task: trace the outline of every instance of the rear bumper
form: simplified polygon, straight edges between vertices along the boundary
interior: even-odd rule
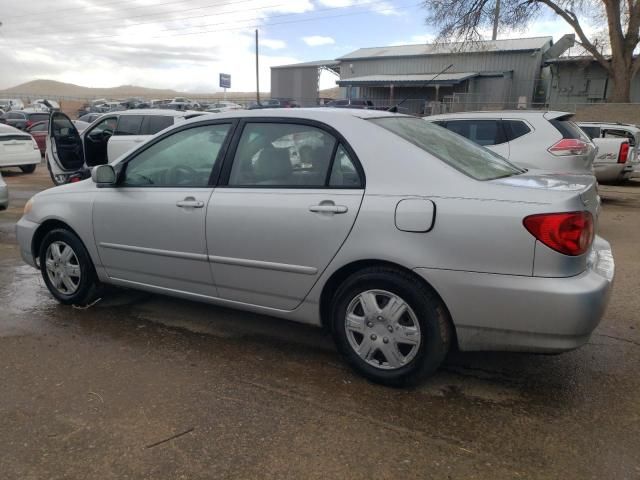
[[[461,350],[488,350],[538,352],[559,352],[574,349],[587,342],[592,332],[600,321],[607,305],[614,276],[614,263],[609,244],[603,239],[596,237],[587,269],[575,277],[551,278],[505,275],[417,268],[416,272],[428,281],[441,295],[451,314]]]
[[[626,164],[611,163],[609,164],[594,164],[594,174],[599,182],[610,182],[623,179],[625,170],[627,166]]]
[[[0,157],[0,167],[11,167],[36,164],[39,164],[41,160],[41,155],[39,150],[33,149],[27,152],[17,153]]]
[[[16,235],[22,258],[28,264],[36,268],[37,266],[32,250],[32,245],[33,237],[40,224],[27,220],[23,216],[16,225]]]

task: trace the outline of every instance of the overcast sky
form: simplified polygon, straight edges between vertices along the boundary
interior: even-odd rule
[[[0,0],[0,89],[38,78],[52,79],[92,87],[109,87],[127,84],[195,92],[218,91],[218,73],[232,74],[232,91],[250,91],[255,89],[254,28],[260,30],[261,91],[270,91],[270,66],[312,60],[335,58],[361,47],[426,42],[436,33],[424,23],[425,12],[416,0],[92,0]],[[557,38],[570,31],[562,21],[550,16],[539,20],[523,33],[507,33],[502,37],[551,35]],[[335,86],[335,78],[325,73],[321,83],[323,88]]]

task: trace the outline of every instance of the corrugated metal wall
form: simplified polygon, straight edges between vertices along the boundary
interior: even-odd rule
[[[312,106],[316,104],[318,83],[318,67],[294,67],[290,68],[271,68],[271,98],[293,98],[303,106]]]
[[[502,72],[513,71],[513,76],[508,97],[504,101],[517,101],[518,97],[525,95],[530,102],[533,96],[535,81],[539,76],[542,63],[542,52],[488,52],[484,53],[441,55],[400,58],[382,58],[355,60],[346,60],[341,67],[341,79],[347,79],[352,77],[379,74],[395,74],[436,73],[442,70],[448,65],[453,63],[453,67],[447,72]]]
[[[549,100],[550,106],[574,103],[593,103],[604,102],[611,89],[611,81],[607,82],[608,74],[598,63],[588,61],[582,62],[577,62],[563,62],[552,64],[552,76]],[[640,102],[640,75],[636,75],[632,83],[631,94],[631,102]],[[608,83],[608,89],[604,91]]]

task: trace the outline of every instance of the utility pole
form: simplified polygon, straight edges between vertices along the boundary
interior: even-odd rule
[[[494,12],[494,18],[493,27],[492,40],[496,40],[497,38],[500,14],[501,0],[496,0],[496,4]]]
[[[256,29],[255,32],[255,51],[256,73],[256,94],[257,104],[259,105],[261,104],[260,100],[259,81],[259,60],[258,37],[258,29]]]

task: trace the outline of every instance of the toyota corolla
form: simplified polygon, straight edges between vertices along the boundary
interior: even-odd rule
[[[16,229],[24,261],[39,269],[51,294],[61,303],[83,305],[93,301],[103,283],[139,289],[276,316],[328,328],[349,364],[368,378],[391,386],[412,383],[436,371],[449,349],[560,352],[585,344],[604,313],[613,278],[614,266],[609,244],[595,234],[599,202],[593,176],[561,176],[520,169],[497,155],[445,129],[416,118],[370,110],[326,109],[236,111],[204,116],[170,127],[111,164],[94,167],[91,179],[42,191],[29,201]],[[75,129],[61,117],[53,139],[55,155],[74,155],[82,145]]]

